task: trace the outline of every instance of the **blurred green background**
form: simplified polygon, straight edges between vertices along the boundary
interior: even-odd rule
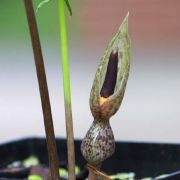
[[[93,120],[90,112],[88,103],[90,90],[99,61],[109,41],[117,30],[123,19],[128,11],[130,12],[129,23],[129,32],[131,37],[132,47],[132,58],[130,75],[128,84],[124,99],[120,109],[116,115],[112,118],[111,122],[115,137],[118,140],[136,141],[175,142],[179,142],[180,132],[180,114],[179,110],[180,102],[180,50],[180,40],[179,36],[180,28],[180,0],[150,0],[152,1],[138,0],[70,0],[74,15],[70,18],[67,10],[67,17],[70,67],[71,73],[72,103],[74,122],[74,131],[76,139],[84,136]],[[0,0],[0,80],[1,84],[0,89],[0,142],[30,136],[44,136],[43,120],[39,93],[31,45],[25,13],[23,0]],[[64,108],[60,55],[59,32],[57,0],[52,0],[50,3],[43,6],[36,15],[40,35],[48,82],[55,128],[57,137],[65,137]],[[40,0],[34,0],[35,9]]]

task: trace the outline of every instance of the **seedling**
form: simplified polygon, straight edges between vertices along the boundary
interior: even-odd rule
[[[64,97],[65,107],[66,127],[67,138],[68,158],[68,168],[69,174],[68,179],[71,180],[75,180],[75,159],[74,144],[73,125],[72,117],[71,102],[71,98],[70,79],[69,71],[68,54],[67,36],[66,27],[66,19],[64,5],[64,0],[59,0],[59,14],[60,26],[61,46],[62,63],[63,79]],[[70,13],[72,14],[70,7]],[[66,5],[68,1],[66,0]]]
[[[42,104],[44,118],[44,122],[46,133],[47,145],[48,149],[49,161],[51,172],[50,179],[57,180],[59,179],[59,166],[58,168],[59,161],[58,159],[56,145],[52,117],[47,84],[45,71],[41,48],[36,21],[33,8],[32,0],[24,0],[29,27],[33,48],[37,73]],[[69,76],[68,53],[67,41],[66,26],[66,20],[64,6],[64,0],[58,0],[59,10],[60,28],[62,59],[63,80],[65,108],[66,122],[67,138],[68,156],[68,160],[69,180],[75,180],[75,163],[74,146],[73,125],[72,120],[71,103],[70,80]],[[41,7],[46,3],[51,0],[43,0],[38,6],[37,11]],[[71,7],[70,6],[68,0],[65,0],[67,6],[71,15],[72,15]]]

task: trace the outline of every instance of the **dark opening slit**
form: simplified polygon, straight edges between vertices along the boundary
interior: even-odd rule
[[[106,98],[113,94],[114,92],[115,87],[117,78],[118,61],[118,49],[116,48],[114,49],[113,49],[110,55],[108,64],[106,73],[104,82],[100,92],[100,95],[105,98]]]

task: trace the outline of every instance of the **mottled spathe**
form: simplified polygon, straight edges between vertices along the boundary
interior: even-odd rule
[[[128,33],[128,14],[125,18],[118,31],[109,44],[102,58],[99,66],[97,70],[91,91],[90,96],[90,107],[94,120],[83,141],[81,146],[81,150],[84,157],[88,163],[94,166],[99,167],[105,159],[109,158],[115,151],[115,142],[113,132],[110,125],[109,121],[112,115],[116,113],[120,106],[123,98],[129,74],[130,64],[130,41]],[[113,60],[116,60],[116,63],[108,65],[108,63]],[[108,82],[112,79],[108,77],[113,77],[113,82]],[[113,74],[107,74],[107,71]],[[111,86],[113,87],[106,87]]]

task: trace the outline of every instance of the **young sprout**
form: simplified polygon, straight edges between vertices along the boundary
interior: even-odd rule
[[[113,132],[110,125],[109,120],[111,116],[115,114],[119,108],[123,98],[129,73],[130,63],[130,41],[128,33],[128,19],[129,13],[128,13],[120,27],[117,33],[113,38],[109,44],[102,58],[99,66],[96,73],[93,85],[91,90],[90,97],[90,107],[94,120],[91,126],[82,142],[81,146],[81,150],[84,157],[90,165],[98,169],[101,165],[105,159],[109,158],[115,151],[115,142]],[[89,179],[96,179],[96,176],[89,176]]]
[[[25,2],[26,9],[31,11],[27,13],[28,19],[29,21],[33,44],[33,48],[35,56],[36,63],[38,68],[37,72],[40,77],[40,90],[42,89],[41,95],[42,99],[43,111],[45,108],[45,124],[47,137],[47,141],[49,157],[51,172],[51,179],[55,180],[59,180],[58,166],[58,162],[56,146],[55,142],[54,131],[53,127],[49,101],[49,96],[47,90],[47,84],[46,80],[44,67],[39,38],[36,25],[34,12],[33,9],[32,0],[24,0]],[[72,15],[72,11],[68,0],[58,0],[59,16],[60,26],[59,31],[60,29],[61,47],[62,64],[63,78],[64,97],[65,105],[66,127],[67,134],[68,164],[68,169],[69,173],[68,175],[68,179],[75,180],[75,163],[74,144],[73,125],[72,118],[71,101],[70,78],[69,72],[68,55],[67,35],[66,30],[66,20],[64,4],[66,4],[71,16]],[[36,11],[37,11],[45,4],[52,0],[42,0],[38,5]],[[46,92],[44,95],[44,91]]]
[[[67,32],[65,10],[65,6],[63,5],[69,1],[66,0],[60,0],[58,1],[59,15],[59,23],[61,48],[62,68],[63,80],[64,96],[65,112],[66,124],[67,144],[68,165],[68,179],[71,180],[75,180],[75,161],[74,142],[73,123],[72,112],[71,101],[71,97],[70,78],[69,68],[68,55],[68,49]]]

